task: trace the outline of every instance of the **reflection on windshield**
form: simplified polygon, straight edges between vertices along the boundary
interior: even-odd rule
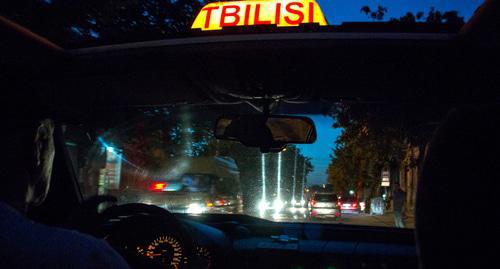
[[[421,150],[434,127],[419,128],[419,140],[411,141],[405,138],[413,129],[387,129],[395,122],[377,122],[372,119],[371,124],[352,118],[365,108],[339,105],[333,107],[329,115],[310,115],[318,131],[318,140],[313,145],[288,145],[284,151],[277,153],[262,153],[256,148],[248,148],[238,142],[216,140],[213,135],[212,129],[219,113],[216,109],[197,107],[150,109],[135,111],[111,122],[107,127],[97,130],[94,141],[89,141],[77,126],[65,126],[66,143],[78,175],[81,190],[86,198],[97,195],[109,194],[117,197],[120,203],[145,203],[159,206],[173,212],[193,214],[215,213],[224,214],[244,214],[277,221],[320,222],[394,227],[394,208],[403,208],[406,227],[413,227],[414,196]],[[402,183],[396,191],[394,182]]]

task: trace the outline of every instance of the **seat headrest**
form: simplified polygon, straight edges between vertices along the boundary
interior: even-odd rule
[[[424,162],[421,176],[418,183],[416,213],[416,238],[422,269],[439,268],[480,268],[493,263],[493,253],[498,247],[498,237],[499,225],[496,218],[499,214],[500,199],[498,195],[500,178],[499,145],[500,114],[497,106],[485,108],[468,108],[452,111],[438,129],[430,145]]]

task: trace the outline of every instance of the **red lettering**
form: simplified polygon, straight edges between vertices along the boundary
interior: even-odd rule
[[[251,8],[251,5],[247,4],[245,10],[244,25],[247,26],[249,25],[249,21]]]
[[[309,2],[309,23],[313,23],[314,21],[314,4],[313,2]]]
[[[292,25],[296,24],[297,25],[303,22],[304,18],[304,15],[302,11],[298,9],[292,9],[292,6],[297,6],[298,8],[302,8],[304,7],[302,3],[298,2],[291,2],[286,5],[286,10],[287,12],[298,16],[299,17],[295,20],[290,19],[290,17],[289,16],[285,16],[284,18],[287,23]]]
[[[263,21],[259,20],[260,10],[260,4],[256,4],[255,10],[254,23],[256,25],[272,24],[271,23],[271,21],[267,20],[268,21]]]
[[[211,12],[214,10],[218,9],[219,7],[217,6],[213,6],[215,7],[206,7],[202,9],[202,11],[206,11],[207,13],[205,23],[205,28],[209,28],[210,20],[211,16]]]
[[[280,24],[281,12],[281,3],[277,3],[276,6],[276,11],[275,24],[278,25]]]
[[[220,26],[223,27],[231,26],[235,26],[239,23],[240,17],[238,14],[240,10],[240,7],[236,5],[228,5],[222,7],[220,22]],[[226,23],[226,17],[230,17],[234,18],[234,21],[228,23],[227,21]],[[233,12],[229,12],[228,9],[233,9]]]

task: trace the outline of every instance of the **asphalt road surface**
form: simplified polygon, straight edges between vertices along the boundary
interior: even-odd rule
[[[383,215],[373,215],[362,213],[342,213],[341,217],[337,219],[331,218],[321,218],[309,219],[305,216],[301,216],[285,214],[277,216],[273,216],[272,220],[282,222],[301,222],[330,223],[335,224],[358,225],[368,226],[389,227],[395,227],[394,213],[387,213]],[[414,229],[414,219],[412,218],[405,219],[406,228]]]

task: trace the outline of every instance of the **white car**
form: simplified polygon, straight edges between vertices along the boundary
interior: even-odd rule
[[[340,206],[337,195],[334,193],[315,193],[312,197],[309,203],[310,207],[310,218],[340,218],[341,214]]]

